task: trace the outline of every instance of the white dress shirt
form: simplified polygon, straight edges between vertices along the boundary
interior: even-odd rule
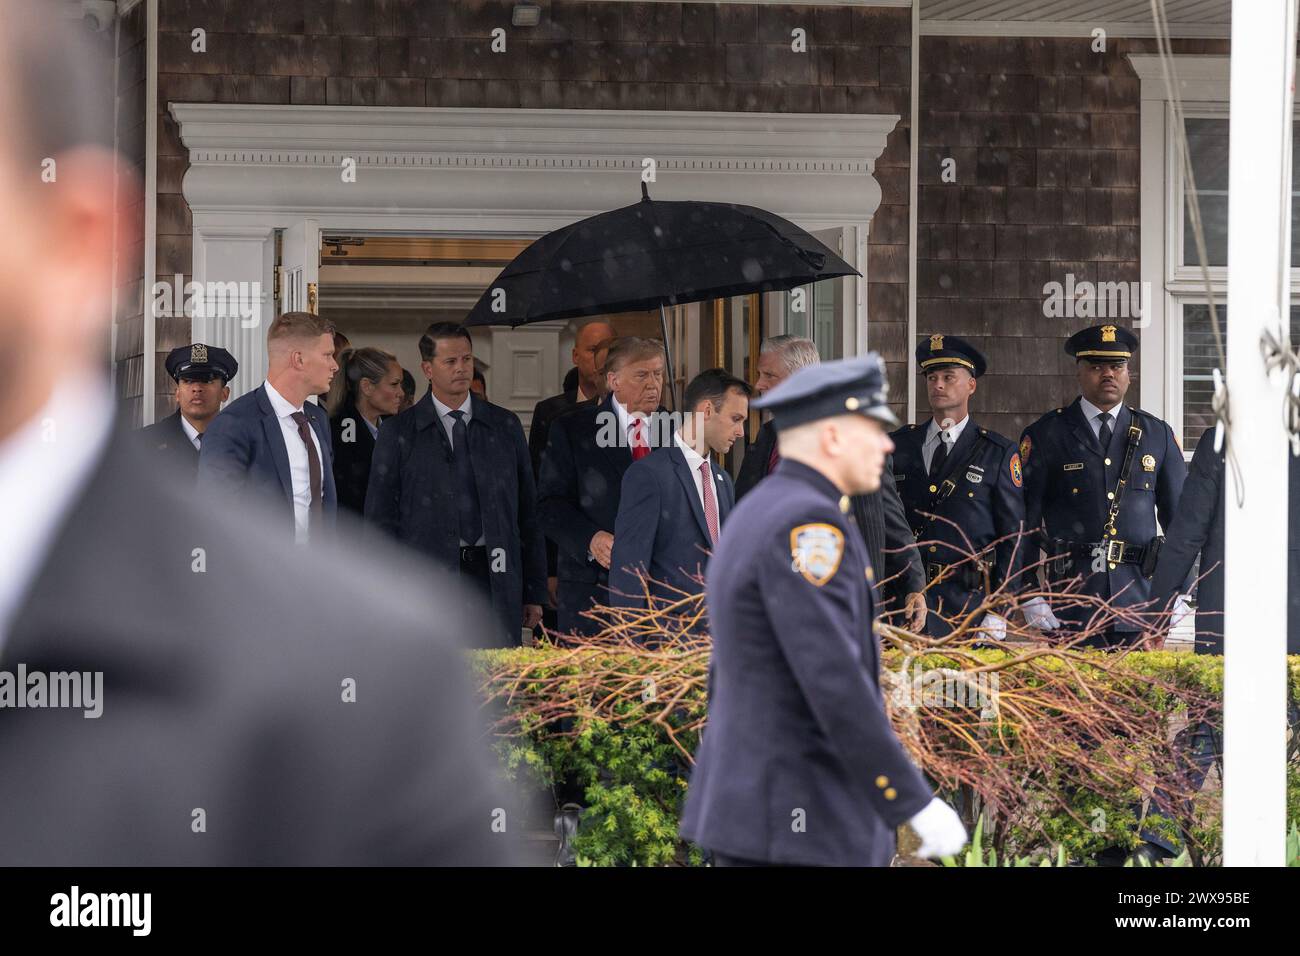
[[[465,399],[459,408],[455,409],[443,403],[435,397],[431,390],[428,396],[433,404],[446,434],[449,446],[455,449],[454,434],[455,419],[451,415],[452,411],[460,411],[464,413],[464,419],[467,428],[472,416],[472,393],[467,393]],[[478,539],[472,546],[485,546],[485,535],[480,535]],[[461,547],[471,546],[470,543],[461,539],[459,543]]]
[[[4,547],[0,549],[0,649],[13,621],[63,522],[100,458],[111,433],[113,398],[99,383],[73,379],[58,384],[44,408],[0,444],[0,502],[5,503]]]
[[[198,432],[182,413],[180,417],[182,426],[184,433],[196,450],[201,450],[201,440]]]
[[[306,447],[301,438],[296,421],[292,417],[294,413],[303,411],[303,405],[295,406],[274,389],[268,380],[264,387],[280,425],[287,450],[292,485],[295,521],[295,542],[305,542],[309,536],[309,519],[311,500],[310,473],[310,462]],[[321,484],[323,495],[326,478],[324,471],[326,464],[315,429],[310,426],[310,417],[308,428],[322,469]]]
[[[649,416],[639,412],[634,414],[629,412],[619,401],[616,397],[611,394],[611,402],[616,414],[619,426],[619,432],[629,449],[634,448],[633,435],[633,427],[635,420],[643,422],[642,436],[647,447],[654,447],[652,442]]]
[[[683,440],[680,432],[674,432],[674,439],[676,446],[682,451],[692,476],[702,508],[704,503],[703,490],[703,476],[699,467],[706,461],[698,452]],[[719,497],[715,486],[714,491],[715,506],[717,505]],[[712,475],[712,464],[709,471]]]
[[[1080,395],[1080,407],[1095,438],[1099,438],[1100,423],[1099,417],[1104,411]],[[1117,405],[1106,411],[1110,415],[1109,422],[1113,434],[1116,427],[1120,405]]]
[[[954,447],[969,420],[968,415],[959,422],[951,426],[945,432],[932,418],[929,422],[927,436],[922,448],[923,461],[928,475],[930,469],[930,464],[941,440],[947,442],[947,452],[950,456]]]

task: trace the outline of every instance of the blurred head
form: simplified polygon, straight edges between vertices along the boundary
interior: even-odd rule
[[[181,413],[197,431],[202,432],[220,410],[221,406],[229,397],[230,392],[225,380],[218,375],[200,372],[192,374],[182,374],[178,379],[175,394],[178,407]]]
[[[104,379],[111,313],[115,235],[120,249],[130,250],[131,210],[138,200],[138,184],[125,166],[119,171],[112,149],[112,62],[87,42],[80,22],[62,18],[57,4],[5,0],[0,45],[0,216],[11,237],[0,260],[0,438],[6,437],[36,415],[62,379]],[[122,215],[114,222],[114,182]]]
[[[342,375],[348,399],[361,415],[372,421],[377,416],[390,416],[398,413],[403,398],[402,371],[394,355],[376,348],[369,347],[358,349],[346,349],[341,356]]]
[[[433,390],[435,397],[444,404],[454,408],[461,406],[470,390],[474,371],[472,341],[469,331],[458,323],[441,321],[430,324],[419,342],[421,367]]]
[[[925,377],[928,400],[934,420],[941,425],[948,423],[955,424],[965,418],[969,411],[969,402],[977,388],[977,378],[968,370],[958,366],[951,366],[929,371]]]
[[[815,345],[811,340],[783,333],[763,341],[757,363],[757,378],[754,389],[756,394],[762,395],[779,384],[799,369],[820,362],[820,357]]]
[[[415,393],[415,381],[414,377],[409,370],[401,369],[402,387],[402,396],[400,404],[399,411],[404,411],[414,403]]]
[[[653,413],[659,406],[664,385],[665,359],[662,343],[657,340],[629,336],[617,339],[610,345],[605,365],[608,389],[629,412]]]
[[[332,324],[318,316],[307,312],[288,312],[277,317],[272,323],[267,336],[268,368],[267,379],[275,390],[295,405],[300,405],[309,396],[327,392],[338,367],[334,357],[334,331]]]
[[[480,369],[474,368],[470,389],[473,393],[486,400],[487,396],[486,391],[486,381],[484,376]]]
[[[582,323],[577,330],[571,356],[574,365],[577,369],[582,392],[589,396],[595,396],[601,393],[604,387],[602,370],[603,364],[600,360],[600,352],[603,345],[607,349],[609,341],[617,335],[610,323],[601,318],[591,318]]]
[[[1076,364],[1076,371],[1081,393],[1091,403],[1106,411],[1122,402],[1130,383],[1130,376],[1128,360],[1097,362],[1087,359],[1079,359]]]
[[[693,430],[698,426],[699,434],[709,451],[721,456],[729,452],[736,440],[743,437],[748,414],[748,402],[753,390],[747,383],[721,368],[713,368],[700,373],[688,385],[685,392],[683,406],[688,415],[687,422]]]
[[[894,451],[894,445],[884,424],[876,419],[857,414],[844,414],[821,419],[778,431],[778,444],[780,455],[803,463],[825,475],[844,494],[854,495],[871,493],[879,490],[886,456]]]

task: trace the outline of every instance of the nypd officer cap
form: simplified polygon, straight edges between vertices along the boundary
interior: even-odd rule
[[[165,362],[166,371],[178,383],[182,377],[189,379],[209,380],[220,377],[226,384],[237,374],[238,364],[232,355],[225,349],[200,343],[194,343],[171,350]]]
[[[806,366],[752,404],[757,409],[770,409],[773,413],[775,427],[778,431],[833,416],[854,413],[877,420],[892,428],[899,423],[886,402],[888,386],[879,354],[872,352],[865,355]]]
[[[918,367],[922,375],[935,370],[956,367],[965,368],[976,378],[980,377],[987,368],[985,357],[967,341],[957,336],[942,334],[933,334],[921,342],[916,349]]]
[[[1086,360],[1096,363],[1118,362],[1128,360],[1136,349],[1138,344],[1138,339],[1130,330],[1111,324],[1088,327],[1077,332],[1068,339],[1065,345],[1065,352],[1079,360]]]

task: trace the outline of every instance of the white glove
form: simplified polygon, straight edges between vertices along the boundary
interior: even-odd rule
[[[1001,641],[1005,640],[1006,632],[1006,622],[1004,618],[992,612],[987,612],[980,625],[980,629],[985,631],[989,639]]]
[[[958,814],[948,805],[936,797],[929,804],[907,822],[922,840],[916,855],[927,858],[935,858],[956,855],[967,842],[967,832]]]
[[[1060,627],[1061,625],[1044,598],[1040,596],[1033,599],[1023,606],[1026,622],[1029,626],[1041,630],[1052,630]]]
[[[1180,595],[1177,600],[1171,614],[1170,625],[1170,629],[1177,628],[1182,621],[1191,613],[1191,609],[1186,600],[1185,596]]]

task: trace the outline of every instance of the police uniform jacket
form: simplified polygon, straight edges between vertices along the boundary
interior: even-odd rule
[[[183,427],[181,413],[179,409],[171,415],[141,430],[138,437],[157,456],[192,479],[197,476],[200,453],[190,440]]]
[[[894,853],[894,829],[928,804],[933,794],[894,733],[884,707],[879,681],[880,648],[872,626],[874,609],[864,542],[840,506],[840,493],[827,478],[799,462],[785,460],[740,503],[724,529],[707,574],[707,597],[713,635],[708,724],[703,733],[682,816],[681,836],[718,853],[762,862],[813,865],[888,865]]]
[[[1149,611],[1150,582],[1135,561],[1104,560],[1108,555],[1088,551],[1088,546],[1100,542],[1124,459],[1130,424],[1139,426],[1143,433],[1137,446],[1111,540],[1135,549],[1147,548],[1158,535],[1157,517],[1162,527],[1170,526],[1188,470],[1170,425],[1150,414],[1123,403],[1117,407],[1110,447],[1102,449],[1076,399],[1070,406],[1047,413],[1025,430],[1018,450],[1023,468],[1027,527],[1041,530],[1040,541],[1048,556],[1071,550],[1060,566],[1048,564],[1048,581],[1063,582],[1081,574],[1083,593],[1110,600],[1115,607]],[[1095,606],[1057,609],[1055,613],[1066,627],[1079,627],[1096,611]],[[1117,631],[1141,631],[1145,620],[1117,620],[1112,628]],[[1111,544],[1111,558],[1120,546]]]
[[[973,549],[989,567],[989,583],[994,591],[1007,583],[1016,588],[1027,543],[1018,536],[1024,528],[1025,510],[1020,459],[1012,441],[968,419],[934,481],[929,479],[922,450],[929,432],[930,422],[907,426],[891,434],[896,447],[893,457],[894,478],[910,524],[917,539],[929,582],[946,566],[952,566],[949,573],[930,586],[926,599],[931,611],[926,628],[933,634],[943,635],[951,629],[939,615],[950,618],[983,601],[983,576],[973,562],[964,560]]]

